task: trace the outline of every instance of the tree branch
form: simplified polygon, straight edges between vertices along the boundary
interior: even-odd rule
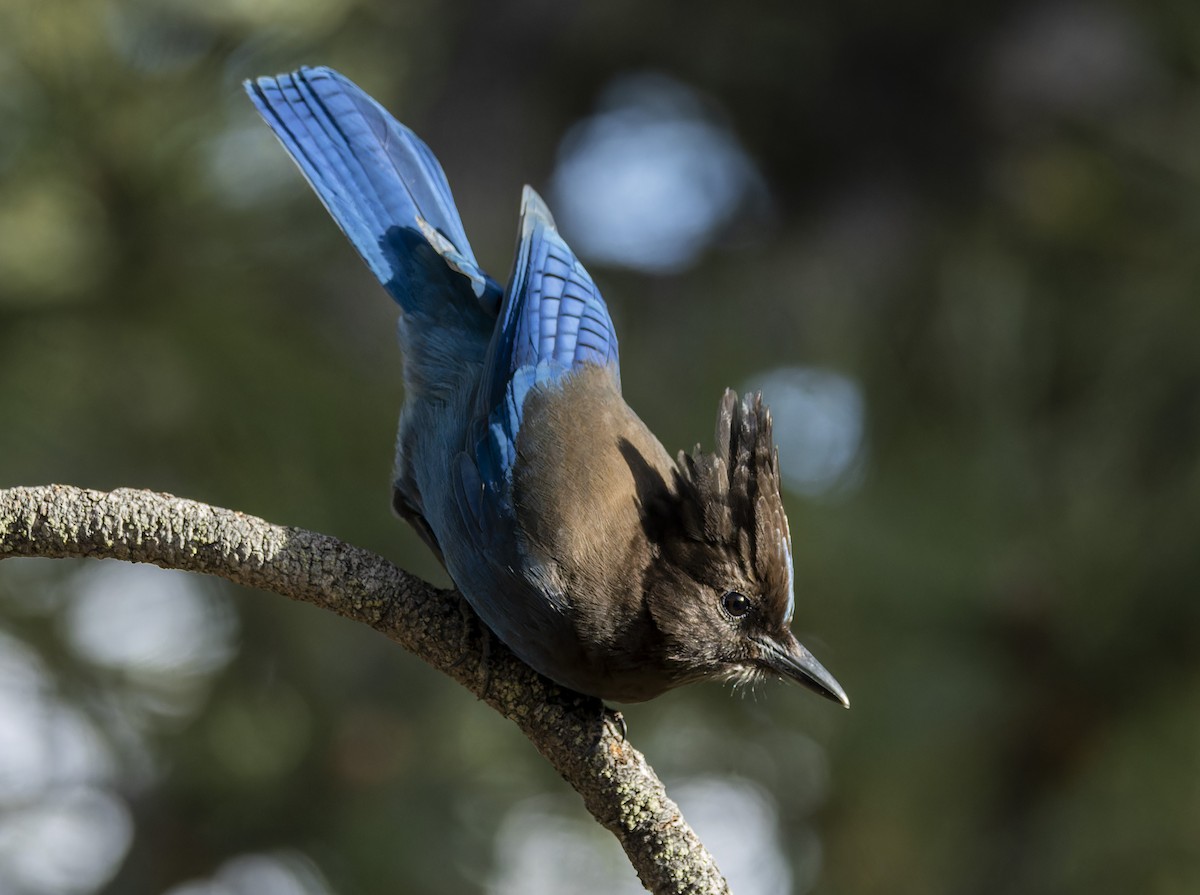
[[[13,556],[113,558],[214,575],[316,605],[373,627],[455,680],[513,722],[582,797],[589,813],[617,836],[645,887],[655,893],[727,893],[728,888],[715,864],[641,754],[626,741],[596,700],[564,689],[535,673],[478,624],[464,624],[465,602],[456,590],[439,590],[376,555],[322,534],[275,525],[253,516],[163,494],[131,489],[103,492],[55,485],[0,490],[0,560]]]

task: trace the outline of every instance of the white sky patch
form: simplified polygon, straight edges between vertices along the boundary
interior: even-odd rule
[[[644,892],[619,845],[571,802],[541,796],[516,805],[503,820],[495,844],[499,870],[487,891],[493,895],[589,895],[596,892],[627,895]],[[708,776],[688,778],[668,789],[686,818],[715,857],[733,891],[748,895],[767,895],[795,891],[789,861],[782,847],[777,811],[772,798],[754,783],[731,777]],[[814,834],[804,843],[813,878],[819,869],[820,855]]]
[[[211,879],[189,881],[171,888],[163,895],[332,895],[332,890],[312,861],[305,855],[292,851],[274,853],[241,855],[222,864]]]
[[[781,474],[787,488],[808,496],[818,496],[837,490],[849,490],[859,483],[865,456],[865,400],[857,382],[844,374],[822,368],[799,366],[779,369],[753,378],[746,385],[747,390],[760,389],[772,413],[774,439],[779,449]]]
[[[68,640],[78,654],[95,664],[149,677],[172,676],[206,676],[229,662],[235,648],[236,622],[231,608],[221,593],[194,575],[138,563],[106,562],[85,567],[77,582],[77,596],[68,606],[64,617]]]
[[[611,895],[634,895],[645,892],[616,841],[588,818],[569,811],[560,799],[542,796],[526,800],[513,807],[502,820],[494,845],[498,871],[486,891],[492,895],[588,895],[603,891]]]
[[[732,777],[708,776],[692,778],[671,790],[683,814],[712,853],[733,891],[750,895],[793,891],[791,869],[781,847],[778,816],[773,799],[759,787],[749,781]]]
[[[20,891],[50,895],[82,895],[100,888],[115,872],[129,847],[133,833],[132,819],[123,801],[102,790],[82,787],[46,793],[38,803],[18,811],[4,812],[0,819],[0,882],[6,879]]]
[[[599,111],[570,130],[562,142],[551,184],[552,207],[566,239],[588,260],[655,273],[672,273],[690,266],[729,222],[750,195],[760,198],[766,193],[757,169],[730,129],[708,110],[705,100],[689,86],[657,73],[619,77],[603,92]]]
[[[135,835],[128,806],[115,789],[153,773],[144,738],[149,723],[189,716],[201,705],[213,673],[231,659],[236,645],[236,620],[226,595],[197,577],[139,564],[88,562],[53,587],[51,600],[20,602],[21,607],[44,614],[57,613],[67,645],[92,666],[116,670],[102,700],[88,700],[92,714],[66,700],[69,691],[31,647],[0,631],[0,854],[0,893],[19,892],[29,895],[84,895],[101,889],[117,871]],[[325,889],[292,887],[278,892],[324,895]],[[120,742],[124,760],[118,763],[112,742]],[[38,566],[28,566],[29,578],[38,578]]]
[[[52,787],[70,784],[99,783],[110,780],[115,772],[110,752],[93,726],[79,711],[52,698],[49,679],[40,661],[22,644],[0,632],[0,735],[0,805],[31,802]]]
[[[238,209],[254,206],[266,199],[285,194],[289,190],[300,191],[304,186],[299,174],[286,160],[277,140],[255,115],[255,120],[231,126],[212,137],[204,147],[207,180],[214,192],[227,206]]]

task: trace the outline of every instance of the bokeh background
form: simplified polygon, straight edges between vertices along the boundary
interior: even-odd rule
[[[776,413],[799,576],[796,630],[849,689],[851,712],[779,684],[745,694],[700,685],[627,710],[629,728],[741,893],[1195,893],[1200,886],[1200,7],[1192,2],[814,3],[297,0],[5,0],[0,12],[0,483],[155,488],[333,534],[444,582],[428,551],[389,511],[390,446],[401,392],[393,308],[242,96],[241,79],[310,63],[339,67],[423,135],[444,162],[478,256],[501,279],[510,264],[521,184],[540,188],[607,298],[620,335],[626,397],[672,449],[709,441],[721,388],[762,386]],[[142,566],[14,560],[0,563],[0,892],[15,895],[322,895],[633,892],[638,884],[614,843],[511,725],[372,631],[285,599]]]

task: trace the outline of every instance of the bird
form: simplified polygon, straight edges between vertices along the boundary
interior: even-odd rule
[[[795,604],[792,548],[769,412],[760,395],[725,392],[718,405],[715,450],[669,453],[622,397],[617,334],[600,290],[560,233],[545,202],[527,185],[522,194],[515,261],[506,287],[482,270],[469,244],[443,169],[427,145],[352,81],[329,67],[303,67],[292,73],[246,80],[244,87],[254,105],[362,258],[400,308],[398,331],[404,383],[391,505],[433,550],[476,615],[500,641],[532,668],[566,688],[611,702],[639,703],[687,683],[708,679],[750,683],[769,676],[792,680],[848,708],[844,689],[790,630]]]

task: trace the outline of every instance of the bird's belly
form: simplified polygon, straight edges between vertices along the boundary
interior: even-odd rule
[[[636,509],[637,487],[627,454],[620,449],[623,429],[604,438],[593,436],[593,451],[581,459],[557,447],[556,425],[540,418],[540,404],[528,409],[528,419],[549,441],[523,446],[553,496],[535,501],[526,489],[517,496],[519,522],[509,517],[510,530],[488,534],[504,547],[503,556],[482,555],[463,515],[454,489],[456,457],[466,447],[471,391],[464,388],[447,403],[420,402],[405,409],[398,466],[408,470],[419,494],[423,515],[437,538],[449,574],[482,621],[516,655],[541,674],[569,689],[616,702],[639,702],[653,697],[675,685],[656,662],[638,662],[638,645],[618,637],[597,635],[604,622],[596,617],[594,593],[613,590],[606,576],[592,577],[579,562],[564,571],[552,557],[601,552],[619,567],[623,561],[613,553],[639,523]],[[610,525],[597,526],[595,513],[601,504],[612,504],[604,514]],[[618,617],[633,610],[634,606],[613,604],[610,608]],[[571,513],[568,497],[587,495]],[[656,442],[644,452],[663,452]],[[520,481],[524,472],[518,469],[513,478]]]

